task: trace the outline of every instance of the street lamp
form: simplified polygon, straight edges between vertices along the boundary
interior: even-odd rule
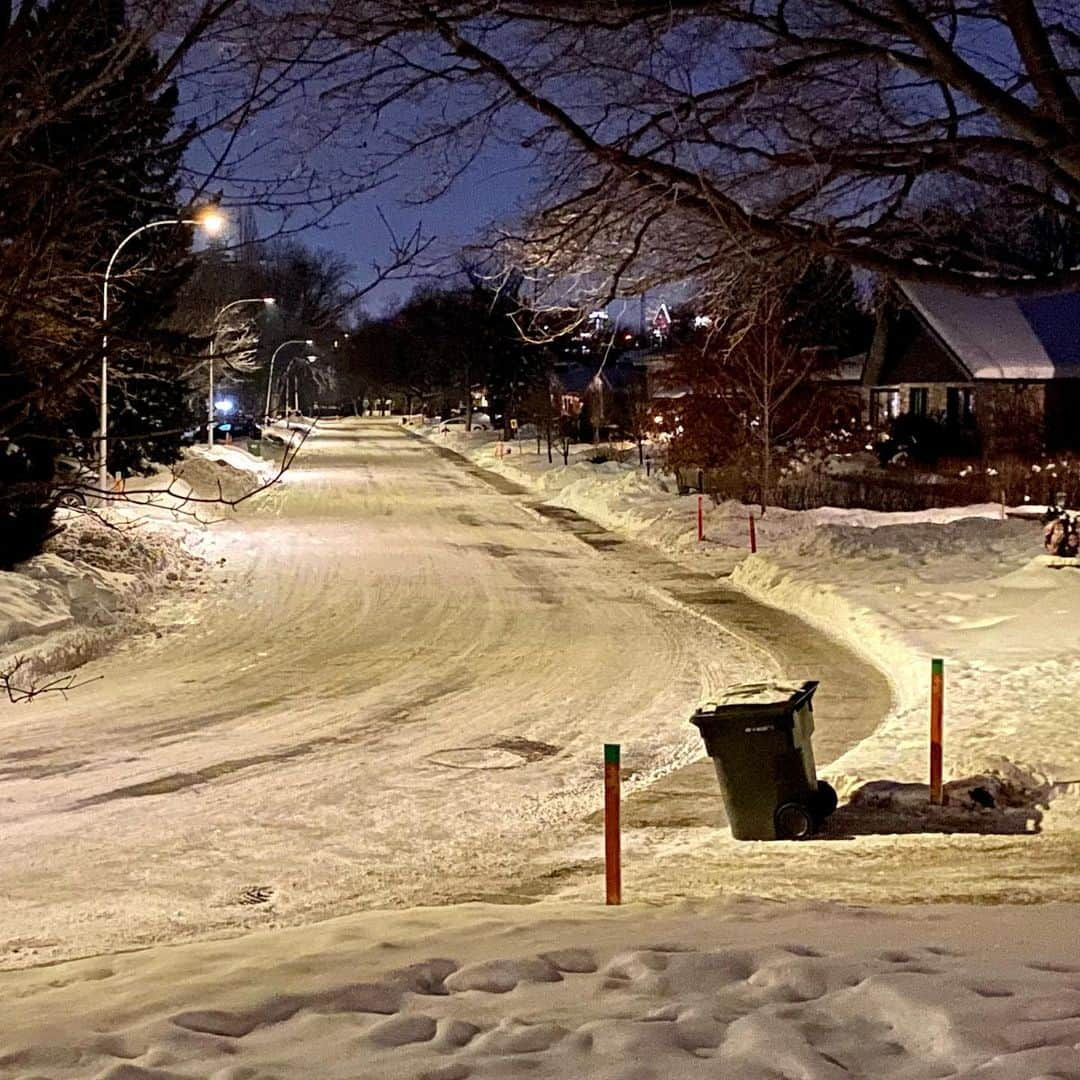
[[[229,303],[220,308],[214,318],[212,325],[209,353],[209,386],[207,403],[208,413],[208,447],[212,448],[214,444],[215,411],[214,398],[214,350],[217,327],[222,316],[230,309],[243,304],[260,303],[268,307],[277,303],[274,297],[257,297],[236,300]]]
[[[291,339],[282,343],[277,347],[272,355],[269,368],[266,399],[264,415],[264,422],[267,426],[270,421],[270,407],[274,364],[279,353],[285,348],[290,345],[305,345],[312,348],[314,341],[310,339]]]
[[[117,258],[126,245],[137,236],[151,229],[168,226],[186,225],[204,229],[210,237],[220,234],[224,227],[226,220],[219,210],[212,206],[193,219],[164,219],[148,223],[135,229],[124,238],[116,248],[108,262],[104,277],[102,311],[102,323],[103,331],[99,414],[98,467],[98,484],[102,499],[108,490],[107,451],[108,429],[107,399],[108,379],[108,316],[110,275]]]

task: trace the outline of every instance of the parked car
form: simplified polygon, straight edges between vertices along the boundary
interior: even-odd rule
[[[244,437],[258,437],[259,427],[258,420],[253,416],[246,414],[233,414],[229,418],[220,420],[215,424],[214,435],[215,443],[225,443],[227,436],[236,439]],[[207,426],[205,422],[197,427],[189,429],[184,432],[181,441],[185,446],[207,441]]]
[[[442,433],[467,430],[467,421],[465,416],[454,416],[440,423],[438,431]],[[473,413],[471,419],[471,429],[479,431],[488,431],[491,427],[491,420],[489,415],[484,413]]]
[[[97,477],[89,464],[72,457],[61,455],[55,459],[53,483],[56,494],[56,504],[62,507],[80,507],[87,506],[86,489],[96,487]]]

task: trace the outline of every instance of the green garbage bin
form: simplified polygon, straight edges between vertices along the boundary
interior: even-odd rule
[[[254,456],[261,457],[262,444],[261,439],[249,439],[247,445],[248,452]]]
[[[812,699],[818,682],[776,682],[733,685],[695,711],[690,721],[697,725],[716,770],[734,839],[745,840],[800,839],[808,837],[837,806],[836,792],[826,782],[818,782],[812,747],[813,719]]]

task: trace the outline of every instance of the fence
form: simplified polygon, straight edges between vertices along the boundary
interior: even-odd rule
[[[1080,467],[1069,461],[1052,470],[1027,461],[1002,462],[997,469],[974,468],[966,475],[945,476],[913,470],[836,474],[811,469],[779,478],[770,493],[768,503],[795,511],[825,506],[865,509],[884,512],[914,511],[1001,501],[1013,506],[1028,502],[1038,505],[1057,504],[1080,507]],[[760,490],[752,473],[743,467],[730,466],[718,468],[681,468],[674,470],[680,494],[699,491],[719,500],[730,499],[750,504],[759,501]]]

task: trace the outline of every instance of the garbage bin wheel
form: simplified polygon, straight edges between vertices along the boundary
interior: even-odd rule
[[[829,783],[819,780],[817,790],[811,801],[810,809],[819,824],[836,810],[838,803],[838,794]]]
[[[815,826],[815,819],[809,808],[797,803],[782,804],[775,812],[774,821],[776,834],[779,839],[793,840],[804,839],[811,835]]]

